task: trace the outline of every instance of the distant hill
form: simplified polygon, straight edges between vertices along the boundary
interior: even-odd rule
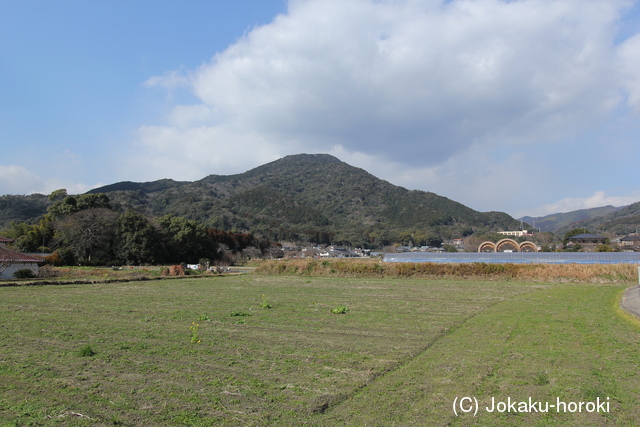
[[[620,207],[616,207],[609,205],[607,206],[588,209],[584,209],[563,213],[556,213],[540,217],[534,217],[526,216],[522,218],[522,220],[533,227],[537,230],[539,228],[542,232],[549,231],[554,232],[568,227],[573,228],[580,228],[578,227],[572,227],[571,225],[578,222],[595,218],[604,217],[623,208]]]
[[[133,191],[152,192],[165,190],[171,188],[175,188],[187,183],[188,182],[180,182],[169,179],[163,179],[158,181],[143,183],[137,183],[129,181],[125,181],[100,187],[96,189],[91,190],[86,194],[95,193],[109,193],[119,191]]]
[[[47,207],[52,204],[45,195],[39,194],[33,194],[24,196],[20,195],[8,195],[0,196],[0,228],[6,228],[11,222],[22,223],[34,223],[47,211]]]
[[[478,231],[492,231],[516,228],[519,223],[506,213],[496,212],[481,213],[449,199],[430,192],[408,190],[377,178],[364,170],[349,165],[332,156],[324,154],[302,154],[285,157],[240,174],[230,175],[210,175],[196,182],[180,182],[169,180],[142,183],[122,182],[95,189],[91,193],[107,193],[114,207],[121,210],[131,208],[153,216],[169,214],[187,217],[219,229],[256,233],[272,240],[307,239],[319,242],[383,245],[387,242],[394,241],[401,235],[417,244],[423,243],[429,238],[452,238]]]
[[[618,236],[623,236],[640,231],[640,202],[638,202],[618,209],[605,215],[591,218],[576,222],[562,228],[558,229],[556,234],[563,235],[572,228],[586,228],[592,233],[600,234],[609,233]]]

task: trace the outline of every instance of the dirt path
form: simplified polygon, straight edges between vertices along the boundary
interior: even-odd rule
[[[640,318],[640,285],[637,285],[627,289],[624,294],[621,303],[621,308],[627,312],[639,318]]]

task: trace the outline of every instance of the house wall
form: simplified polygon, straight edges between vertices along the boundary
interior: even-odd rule
[[[14,273],[19,270],[27,268],[30,269],[37,275],[39,270],[39,267],[37,263],[16,263],[11,265],[3,271],[0,275],[0,280],[14,279]]]

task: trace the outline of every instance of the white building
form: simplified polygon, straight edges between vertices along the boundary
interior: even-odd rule
[[[19,270],[25,269],[29,269],[33,271],[34,275],[37,275],[39,270],[39,264],[45,261],[43,259],[24,254],[8,249],[1,244],[0,245],[0,280],[14,279],[14,273]]]
[[[502,231],[497,233],[500,234],[508,236],[521,237],[527,235],[528,235],[528,230],[521,230],[517,231]]]

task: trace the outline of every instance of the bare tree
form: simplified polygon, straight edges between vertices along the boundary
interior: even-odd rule
[[[242,250],[242,255],[243,259],[248,260],[261,258],[263,254],[262,253],[259,248],[252,246],[250,246]]]
[[[110,244],[114,237],[117,217],[117,213],[105,208],[83,210],[73,214],[58,223],[58,229],[66,245],[71,248],[77,260],[85,262],[92,262],[92,256],[97,254],[108,257],[109,256]]]

